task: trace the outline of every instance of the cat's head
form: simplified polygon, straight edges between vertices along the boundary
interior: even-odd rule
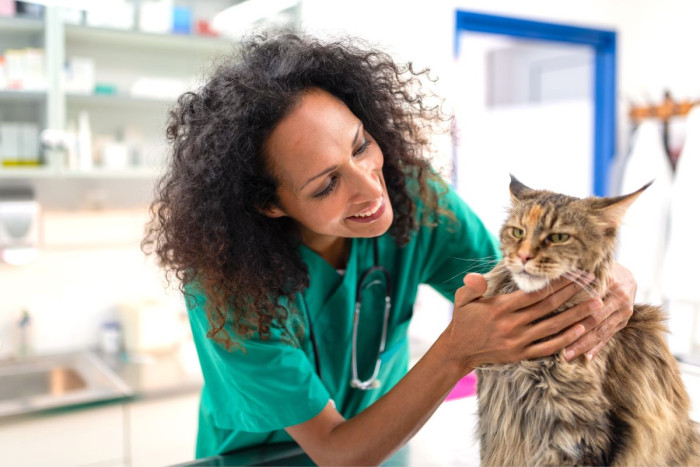
[[[520,289],[528,292],[540,289],[559,276],[571,277],[582,271],[590,272],[598,276],[601,268],[608,268],[612,265],[617,229],[624,214],[631,204],[651,183],[628,195],[606,198],[591,197],[582,199],[548,191],[531,189],[511,176],[510,190],[512,203],[508,218],[500,231],[500,241],[505,265]]]

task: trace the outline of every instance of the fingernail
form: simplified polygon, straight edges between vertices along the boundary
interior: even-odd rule
[[[569,349],[565,351],[564,355],[567,360],[569,360],[573,357],[575,353],[574,350],[570,349]]]
[[[595,301],[594,299],[590,305],[590,310],[593,311],[600,311],[598,310],[602,309],[603,305],[602,301],[600,299],[596,299]]]
[[[592,360],[594,356],[592,352],[590,352],[586,354],[586,357],[588,361],[591,361]]]

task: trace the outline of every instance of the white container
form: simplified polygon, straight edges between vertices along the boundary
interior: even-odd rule
[[[114,321],[109,321],[102,324],[99,337],[100,349],[104,354],[117,354],[121,349],[122,339],[121,332],[121,328],[118,322]]]
[[[31,199],[0,199],[0,262],[20,266],[32,262],[38,255],[40,232],[39,226],[41,209],[39,203]]]
[[[182,331],[179,320],[179,310],[168,303],[157,300],[144,300],[120,305],[118,315],[122,325],[125,351],[132,353],[154,353],[172,351],[180,341],[182,336]]]
[[[129,148],[125,143],[117,142],[109,142],[104,145],[102,149],[101,161],[103,167],[111,169],[127,169],[130,165],[130,159]]]
[[[67,59],[64,71],[64,81],[65,91],[69,93],[86,94],[93,94],[95,86],[96,65],[94,60],[90,58],[80,57],[71,57]]]
[[[92,138],[89,115],[86,111],[81,111],[78,120],[78,137],[77,141],[79,168],[84,171],[89,171],[93,168],[92,145]]]

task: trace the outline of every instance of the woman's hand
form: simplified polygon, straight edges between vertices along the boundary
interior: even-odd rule
[[[615,263],[612,277],[608,284],[608,293],[603,299],[603,307],[597,312],[593,314],[581,323],[588,331],[579,339],[565,350],[565,359],[570,360],[584,354],[589,360],[596,356],[604,345],[615,333],[624,328],[632,315],[637,286],[636,282],[630,271],[619,264]]]
[[[580,277],[581,286],[566,279],[558,279],[542,290],[529,293],[520,291],[486,298],[482,297],[486,290],[486,280],[478,274],[468,274],[464,279],[465,286],[456,291],[453,318],[446,332],[454,350],[453,357],[460,360],[467,370],[486,364],[514,362],[551,355],[572,344],[584,334],[586,329],[582,323],[603,306],[599,299],[589,300],[556,315],[533,324],[537,320],[551,313],[581,290],[583,285],[588,283],[592,277]]]

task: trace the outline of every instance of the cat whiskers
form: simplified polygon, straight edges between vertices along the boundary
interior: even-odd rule
[[[594,279],[590,284],[585,283],[582,279],[582,275],[573,271],[570,271],[565,273],[560,276],[571,281],[578,285],[589,294],[594,294],[595,290],[595,283],[598,279]]]
[[[466,269],[444,281],[443,284],[451,281],[455,278],[459,276],[463,276],[472,272],[481,271],[485,272],[491,270],[501,260],[496,256],[488,256],[490,257],[477,258],[473,259],[465,258],[451,257],[454,259],[470,263]]]
[[[469,265],[488,266],[495,266],[500,260],[500,258],[494,255],[486,257],[478,258],[465,258],[453,257],[451,258],[459,261],[463,261],[471,264]]]
[[[587,272],[580,269],[576,268],[561,275],[563,277],[570,280],[580,286],[584,290],[591,296],[596,296],[598,291],[603,284],[598,280],[600,279],[594,277],[590,283],[585,283],[582,278]]]

